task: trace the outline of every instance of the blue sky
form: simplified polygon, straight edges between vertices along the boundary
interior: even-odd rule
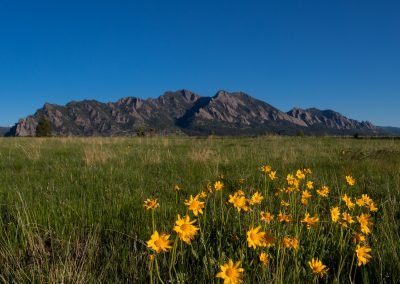
[[[286,111],[295,106],[304,108],[311,107],[334,109],[349,117],[361,120],[369,120],[378,125],[400,126],[400,1],[357,1],[339,0],[263,1],[207,0],[161,1],[150,0],[136,1],[68,0],[46,1],[0,0],[0,125],[10,125],[26,115],[33,113],[46,102],[64,104],[71,100],[94,99],[105,102],[114,101],[124,96],[157,97],[167,90],[189,89],[205,96],[214,95],[218,90],[243,91]]]

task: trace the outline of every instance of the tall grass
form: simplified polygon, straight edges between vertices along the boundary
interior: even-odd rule
[[[154,211],[157,230],[170,233],[173,239],[172,227],[178,213],[183,215],[188,211],[183,200],[205,189],[208,181],[216,181],[220,175],[224,175],[225,188],[221,200],[219,194],[209,197],[205,211],[198,219],[202,232],[190,246],[177,247],[176,261],[170,274],[171,253],[160,254],[157,258],[161,280],[174,282],[203,283],[218,282],[215,276],[223,262],[229,258],[242,259],[247,283],[265,282],[287,283],[313,281],[307,263],[312,254],[327,260],[325,264],[331,269],[322,281],[341,282],[400,283],[400,142],[388,140],[365,140],[330,138],[286,138],[273,136],[253,138],[130,138],[0,139],[0,281],[17,283],[30,282],[46,283],[149,282],[149,250],[146,243],[153,231],[151,214],[143,208],[143,201],[149,198],[157,198],[161,206]],[[357,180],[353,195],[367,193],[379,206],[370,240],[373,259],[365,267],[353,268],[352,278],[348,277],[352,253],[338,246],[330,236],[340,236],[340,228],[320,225],[316,230],[308,230],[300,223],[287,231],[278,223],[265,229],[289,235],[299,234],[302,252],[274,247],[270,266],[265,269],[257,263],[257,252],[247,248],[245,233],[260,211],[267,209],[277,213],[280,207],[274,194],[274,185],[266,182],[258,168],[265,163],[271,164],[281,178],[287,174],[306,167],[313,170],[313,180],[317,184],[326,184],[331,188],[333,199],[319,204],[318,215],[323,209],[339,202],[339,190],[343,188],[343,177],[351,173]],[[265,196],[263,204],[252,213],[238,215],[228,201],[228,196],[240,187],[239,178],[245,178],[243,188],[247,195],[259,189]],[[336,278],[341,257],[346,258],[340,275]],[[175,183],[181,186],[176,203]]]

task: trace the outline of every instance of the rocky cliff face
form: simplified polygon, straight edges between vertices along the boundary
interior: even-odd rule
[[[276,133],[294,134],[300,129],[313,133],[315,129],[323,129],[324,133],[336,133],[344,130],[347,134],[353,131],[373,133],[377,129],[370,123],[349,119],[334,111],[326,110],[308,109],[304,110],[296,108],[286,113],[262,101],[256,99],[242,92],[231,93],[224,91],[219,91],[214,97],[202,97],[188,90],[182,90],[174,92],[167,92],[155,99],[142,99],[134,97],[122,98],[116,102],[104,103],[93,100],[86,100],[78,102],[73,101],[64,106],[50,104],[46,104],[33,115],[20,120],[8,133],[15,136],[35,136],[37,121],[41,115],[47,116],[52,126],[54,135],[61,136],[99,136],[134,135],[138,128],[154,129],[158,133],[184,133],[198,135],[214,134],[221,135]]]
[[[344,116],[337,112],[330,110],[320,110],[315,108],[303,109],[298,108],[294,108],[286,114],[301,120],[308,126],[315,126],[324,127],[342,130],[363,129],[374,131],[376,128],[371,122],[365,121],[360,122],[356,120],[350,119]]]
[[[219,91],[210,101],[209,103],[200,109],[198,113],[195,114],[196,119],[215,120],[229,124],[245,126],[250,126],[253,124],[261,124],[266,123],[269,121],[287,121],[300,126],[306,126],[302,120],[290,116],[282,112],[268,104],[259,100],[257,100],[242,92],[236,93],[228,93],[224,91]]]

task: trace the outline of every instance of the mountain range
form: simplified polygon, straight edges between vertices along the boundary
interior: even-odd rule
[[[38,121],[41,116],[45,116],[52,125],[53,135],[58,136],[120,136],[135,135],[140,130],[158,134],[217,135],[245,135],[276,134],[293,135],[297,133],[302,133],[309,135],[376,135],[393,132],[389,128],[385,129],[378,127],[367,121],[359,121],[348,118],[332,110],[321,110],[314,108],[305,109],[295,108],[287,112],[283,112],[267,103],[252,97],[242,92],[234,92],[218,91],[213,97],[201,96],[188,90],[181,90],[173,92],[169,91],[157,98],[142,99],[135,97],[126,97],[114,102],[104,103],[94,100],[72,101],[64,106],[47,103],[33,114],[21,119],[11,129],[0,129],[7,136],[35,136]]]

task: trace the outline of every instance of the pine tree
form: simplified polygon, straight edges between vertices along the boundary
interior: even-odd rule
[[[41,115],[39,119],[38,124],[36,128],[36,137],[51,137],[52,129],[51,125],[48,119],[43,115]]]
[[[136,135],[139,137],[144,137],[145,135],[145,130],[144,126],[141,126],[137,128],[136,131]]]

